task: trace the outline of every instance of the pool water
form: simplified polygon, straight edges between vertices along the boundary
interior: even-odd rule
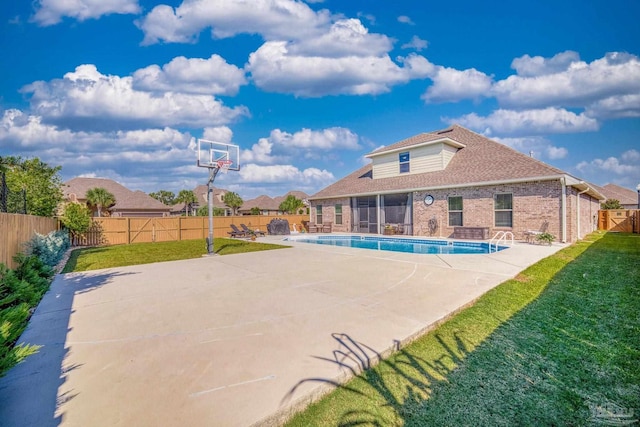
[[[430,254],[489,254],[489,243],[479,242],[466,242],[442,240],[432,240],[405,238],[399,238],[375,236],[346,236],[324,236],[292,237],[284,239],[299,242],[346,247],[409,253]],[[496,252],[496,247],[492,244],[490,252]],[[498,251],[508,248],[505,246],[498,246]]]

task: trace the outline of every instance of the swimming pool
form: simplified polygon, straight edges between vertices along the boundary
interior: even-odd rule
[[[489,254],[489,243],[481,242],[466,242],[442,240],[430,240],[410,238],[405,238],[374,236],[333,235],[331,236],[299,236],[286,238],[285,240],[316,244],[358,248],[387,251],[426,254]],[[508,248],[507,246],[498,246],[498,251]],[[491,245],[491,252],[496,252],[495,245]]]

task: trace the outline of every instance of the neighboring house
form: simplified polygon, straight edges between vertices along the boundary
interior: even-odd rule
[[[104,208],[102,212],[103,216],[119,217],[159,217],[168,216],[171,208],[141,191],[133,191],[110,179],[77,177],[65,182],[63,186],[63,193],[65,201],[70,202],[76,202],[86,204],[86,192],[90,189],[99,187],[104,188],[114,195],[116,201],[115,205],[109,208]],[[97,212],[95,209],[92,215],[97,216]]]
[[[248,200],[244,202],[243,206],[239,210],[240,215],[250,215],[252,208],[258,208],[261,215],[281,215],[284,213],[279,208],[280,205],[290,194],[301,200],[305,206],[309,206],[308,198],[309,196],[305,193],[301,191],[290,191],[284,195],[273,198],[265,195],[262,195],[254,199]]]
[[[600,192],[604,195],[606,199],[614,199],[618,200],[624,209],[640,209],[640,196],[637,191],[622,187],[618,185],[609,183],[599,188]]]
[[[225,210],[225,216],[229,216],[233,215],[233,210],[224,204],[223,197],[229,191],[219,188],[213,187],[213,204],[214,208],[220,208]],[[202,207],[208,207],[208,189],[207,185],[198,185],[193,191],[196,197],[197,201],[193,208],[196,210]],[[182,210],[184,213],[184,204],[182,204]]]
[[[594,186],[560,170],[458,125],[443,130],[420,134],[374,151],[367,156],[372,162],[310,197],[312,223],[333,222],[332,231],[384,234],[390,228],[397,233],[419,236],[452,237],[457,227],[477,227],[487,231],[490,238],[500,231],[511,231],[517,239],[523,239],[526,230],[539,230],[546,223],[547,231],[563,242],[575,241],[596,228],[599,205],[605,198]]]

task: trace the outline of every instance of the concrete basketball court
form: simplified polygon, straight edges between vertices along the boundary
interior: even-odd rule
[[[354,353],[344,360],[352,366],[359,366],[428,329],[431,325],[537,261],[559,250],[563,245],[543,246],[517,244],[511,249],[488,255],[421,255],[385,252],[288,242],[293,248],[58,275],[40,304],[21,340],[43,348],[0,379],[0,419],[3,426],[226,426],[276,425],[288,412],[327,389],[326,383],[305,379],[343,379],[349,372],[332,361],[339,352]],[[274,236],[259,240],[280,243],[282,239]]]

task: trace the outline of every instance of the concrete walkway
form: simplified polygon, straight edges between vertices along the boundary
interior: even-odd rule
[[[58,275],[32,318],[21,341],[43,346],[40,351],[0,379],[0,418],[2,426],[241,426],[277,424],[289,411],[328,389],[327,382],[304,381],[311,378],[343,379],[349,371],[331,362],[337,353],[356,349],[351,366],[358,366],[414,336],[528,266],[562,248],[561,244],[549,247],[521,244],[504,251],[488,255],[419,255],[322,246],[293,242],[291,249],[278,250]],[[270,237],[260,240],[281,242],[279,238]]]

